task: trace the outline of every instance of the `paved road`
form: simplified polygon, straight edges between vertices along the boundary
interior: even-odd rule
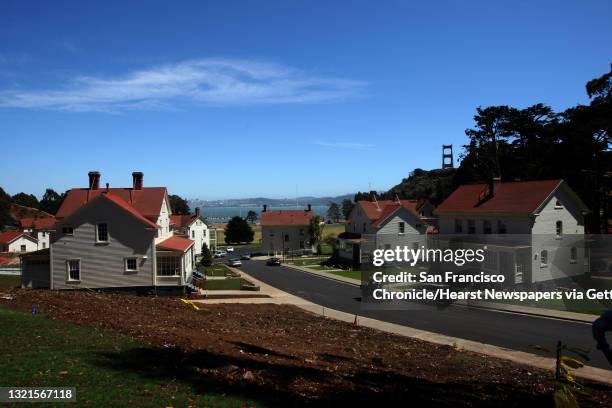
[[[591,335],[591,328],[589,324],[572,322],[456,306],[452,306],[442,309],[420,305],[414,310],[367,310],[362,307],[360,300],[361,293],[360,288],[285,267],[267,267],[263,261],[243,261],[242,270],[265,283],[325,307],[436,333],[532,353],[538,353],[528,346],[534,344],[544,345],[554,349],[557,340],[561,340],[574,347],[588,348],[592,350],[589,365],[601,368],[611,369],[610,365],[596,348]]]

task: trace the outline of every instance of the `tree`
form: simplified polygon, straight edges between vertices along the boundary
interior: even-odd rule
[[[200,264],[203,266],[208,267],[206,266],[211,266],[213,262],[213,257],[212,253],[208,247],[208,246],[205,242],[202,244]]]
[[[350,217],[349,216],[355,205],[355,203],[349,199],[344,199],[341,204],[342,209],[342,213],[345,220],[346,220]]]
[[[249,224],[242,218],[238,216],[235,216],[228,222],[225,228],[225,241],[227,244],[248,243],[252,242],[254,238],[254,232]]]
[[[37,197],[32,194],[28,194],[21,192],[22,193],[15,194],[12,198],[12,202],[19,205],[38,209],[39,207],[39,203]]]
[[[0,187],[0,230],[3,230],[6,225],[10,224],[13,220],[11,216],[10,211],[11,197]]]
[[[56,192],[51,188],[47,188],[40,202],[40,210],[44,211],[50,214],[55,215],[59,209],[65,197],[65,193],[61,195]]]
[[[321,216],[313,216],[311,219],[308,231],[310,236],[310,245],[316,247],[318,253],[320,253],[321,239],[323,232],[323,228],[321,224]]]
[[[337,203],[333,202],[331,202],[327,211],[327,217],[336,223],[339,222],[340,216],[340,208]]]
[[[177,195],[170,195],[169,197],[171,209],[173,214],[178,215],[188,215],[192,213],[186,200]]]
[[[251,223],[255,223],[257,221],[258,217],[257,213],[255,211],[251,210],[249,210],[246,217],[246,220]]]

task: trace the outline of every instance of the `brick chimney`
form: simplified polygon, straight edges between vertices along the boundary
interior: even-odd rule
[[[89,183],[88,185],[91,190],[99,190],[100,174],[98,171],[90,171],[88,174],[89,179]]]
[[[267,210],[267,206],[265,203],[263,206],[263,211],[261,212],[266,212]]]
[[[312,207],[311,204],[308,204],[307,206],[307,210],[308,212],[312,211]]]
[[[136,190],[142,190],[143,186],[143,173],[141,172],[134,172],[132,173],[133,179],[133,189]]]
[[[201,212],[200,207],[196,207],[195,210],[195,218],[200,218]]]

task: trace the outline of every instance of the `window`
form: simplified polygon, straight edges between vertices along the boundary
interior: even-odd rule
[[[548,262],[548,251],[546,250],[542,250],[540,254],[541,267],[542,266],[547,266]]]
[[[556,222],[556,236],[560,238],[563,232],[563,224],[560,220]]]
[[[506,234],[507,232],[507,227],[505,221],[501,220],[499,220],[497,221],[498,233],[501,234]]]
[[[561,200],[556,200],[555,205],[555,209],[563,209],[563,206],[561,202],[559,201]]]
[[[469,220],[467,221],[468,229],[468,233],[471,234],[475,234],[476,231],[475,222],[474,220]]]
[[[399,234],[404,234],[405,232],[405,223],[403,222],[398,222],[398,226]]]
[[[362,232],[365,233],[366,231],[366,223],[363,223],[363,228]]]
[[[193,239],[194,237],[195,239],[195,230],[192,230],[192,235],[191,233]]]
[[[180,257],[176,256],[161,256],[157,255],[157,276],[180,276],[181,265],[181,261]]]
[[[304,230],[302,229],[299,230],[299,235],[302,236],[304,235]]]
[[[67,235],[73,235],[73,227],[63,227],[62,230],[62,234]]]
[[[492,232],[492,228],[491,221],[489,220],[483,220],[483,230],[484,234],[491,234]]]
[[[46,232],[44,230],[42,233],[42,237],[45,237],[46,236]]]
[[[138,270],[137,259],[138,258],[126,258],[125,261],[125,271],[136,271]]]
[[[289,242],[289,235],[287,234],[284,235],[284,240],[285,242]]]
[[[203,230],[203,237],[205,238],[207,235],[207,230]]]
[[[497,270],[497,252],[489,251],[487,250],[484,257],[483,268],[491,270]]]
[[[457,233],[459,234],[463,232],[463,225],[462,220],[458,219],[455,219],[455,233]]]
[[[26,252],[26,245],[21,245],[20,247],[20,251],[22,252]]]
[[[99,242],[108,242],[108,228],[106,223],[99,223],[98,225],[97,223],[96,234],[96,241]]]
[[[78,259],[74,259],[72,260],[68,260],[67,263],[67,270],[68,280],[71,281],[80,281],[80,260]]]
[[[45,249],[46,247],[46,243],[43,242],[42,244],[42,248]]]
[[[576,247],[572,247],[570,251],[570,263],[576,263],[577,261],[577,249]]]

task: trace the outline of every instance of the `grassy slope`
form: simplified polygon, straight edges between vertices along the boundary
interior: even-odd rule
[[[215,394],[199,394],[189,385],[178,380],[163,381],[164,376],[150,370],[139,372],[122,370],[113,367],[113,361],[123,353],[138,349],[144,345],[121,335],[89,327],[49,320],[39,315],[32,315],[0,308],[0,374],[0,383],[4,386],[76,386],[78,406],[200,406],[241,407],[245,401],[251,407],[253,402],[234,396]]]

